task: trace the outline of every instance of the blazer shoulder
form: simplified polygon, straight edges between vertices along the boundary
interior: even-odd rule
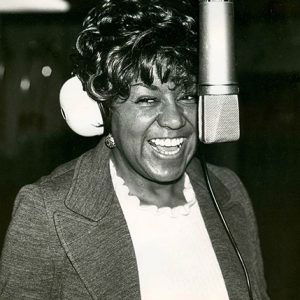
[[[46,209],[53,212],[58,209],[65,209],[64,201],[68,194],[73,182],[76,171],[76,169],[82,158],[86,154],[84,154],[79,157],[63,164],[54,169],[51,173],[47,175],[42,177],[34,183],[30,185],[32,189],[38,190],[45,204]]]
[[[216,176],[228,190],[231,193],[230,202],[238,202],[244,206],[244,208],[248,208],[248,209],[252,210],[252,205],[247,191],[244,185],[239,177],[235,172],[228,168],[224,167],[216,166],[217,165],[208,164],[208,168],[210,172]]]
[[[82,160],[86,158],[89,159],[89,158],[92,154],[94,150],[95,149],[91,149],[78,157],[72,160],[62,164],[57,167],[51,172],[47,175],[43,176],[33,184],[43,187],[41,188],[49,186],[54,185],[56,189],[63,188],[65,187],[63,186],[68,186],[71,182],[76,172],[76,170]]]
[[[40,185],[44,185],[54,180],[61,180],[65,177],[69,177],[70,174],[74,173],[78,160],[80,160],[80,157],[77,158],[72,160],[68,162],[62,164],[57,167],[51,172],[47,175],[41,177],[35,184]]]
[[[244,201],[246,206],[249,203],[247,191],[239,178],[233,171],[225,167],[217,166],[206,162],[206,164],[208,171],[209,177],[213,190],[217,193],[220,203],[223,207],[234,204],[243,204]],[[204,172],[202,167],[200,158],[195,157],[192,162],[189,166],[189,175],[191,175],[191,179],[195,182],[199,183],[203,188],[207,190],[207,185]]]
[[[208,168],[210,172],[211,172],[222,181],[222,183],[226,185],[227,187],[231,187],[231,185],[242,185],[242,183],[237,174],[232,170],[226,167],[218,166],[208,163]]]

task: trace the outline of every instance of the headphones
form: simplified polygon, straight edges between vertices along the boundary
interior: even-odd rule
[[[82,136],[88,137],[100,135],[104,134],[104,128],[103,119],[98,103],[90,97],[83,89],[81,81],[75,76],[67,80],[63,85],[60,91],[59,97],[60,103],[61,112],[63,117],[66,121],[69,127],[76,133]]]

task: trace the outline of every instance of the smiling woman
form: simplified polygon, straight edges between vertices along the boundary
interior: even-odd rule
[[[183,189],[183,174],[196,151],[197,141],[197,102],[194,94],[188,94],[189,90],[185,90],[181,85],[177,86],[172,82],[161,83],[155,71],[153,82],[150,86],[140,83],[133,83],[127,101],[117,101],[112,107],[112,134],[117,146],[112,152],[112,158],[120,176],[124,179],[130,190],[136,195],[144,195],[143,199],[146,203],[160,206],[175,206],[179,203],[184,202]],[[164,188],[171,187],[164,200],[160,191],[160,197],[157,197],[157,183],[165,183]],[[193,92],[195,93],[195,86]]]
[[[57,168],[53,173],[22,189],[18,195],[3,251],[0,272],[0,287],[1,299],[178,299],[247,299],[248,293],[243,271],[209,196],[200,163],[196,155],[198,144],[198,131],[196,86],[197,72],[197,16],[191,0],[104,0],[87,15],[76,43],[77,53],[73,55],[74,63],[74,73],[80,80],[84,89],[97,103],[102,113],[106,137],[99,142],[98,146],[77,159]],[[246,191],[235,174],[224,168],[208,166],[214,187],[248,267],[253,290],[253,300],[268,299],[263,274],[263,270],[254,215]]]

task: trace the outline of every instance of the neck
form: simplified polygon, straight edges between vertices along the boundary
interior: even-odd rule
[[[147,205],[154,205],[158,207],[175,207],[187,203],[183,194],[184,184],[184,174],[178,179],[174,181],[170,182],[159,182],[151,180],[143,176],[137,172],[127,163],[112,151],[111,158],[113,162],[116,169],[117,175],[123,179],[131,194],[139,198],[142,204]]]

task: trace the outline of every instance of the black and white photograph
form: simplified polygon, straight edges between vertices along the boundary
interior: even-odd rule
[[[296,300],[300,298],[300,227],[299,223],[300,207],[299,159],[300,147],[299,103],[300,93],[300,2],[291,0],[1,0],[0,5],[0,300],[38,299],[151,300]]]

